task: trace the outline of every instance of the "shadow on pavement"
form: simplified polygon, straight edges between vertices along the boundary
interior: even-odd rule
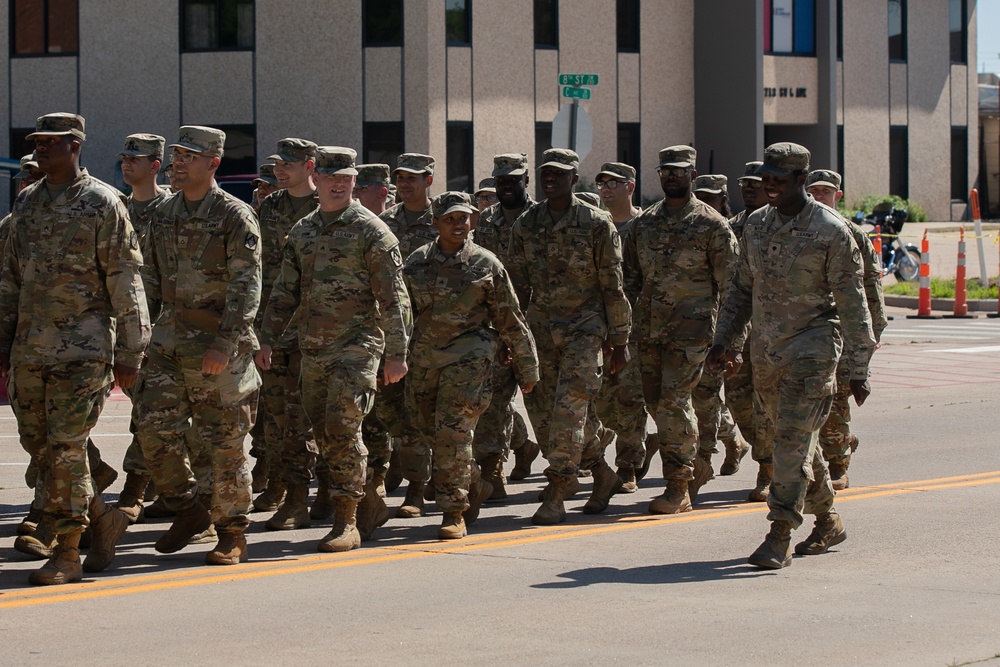
[[[720,561],[699,561],[622,569],[611,567],[597,567],[571,571],[557,575],[566,580],[534,584],[530,587],[540,589],[559,589],[576,588],[599,584],[672,584],[747,578],[774,575],[772,571],[763,571],[747,564],[745,558]]]

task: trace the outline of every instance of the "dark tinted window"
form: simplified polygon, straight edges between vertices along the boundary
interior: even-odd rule
[[[535,168],[542,163],[543,152],[551,148],[552,126],[552,122],[536,122],[535,131]],[[540,179],[536,178],[537,171],[533,171],[528,173],[535,186],[535,197],[538,201],[544,198],[540,185]]]
[[[227,50],[250,50],[254,48],[255,30],[254,0],[182,0],[182,48],[186,51]]]
[[[558,48],[558,0],[534,0],[534,40],[536,48]]]
[[[365,46],[403,46],[403,5],[402,0],[364,0],[363,9],[363,34]]]
[[[952,127],[951,134],[951,199],[965,201],[969,194],[968,171],[968,127]]]
[[[618,51],[634,52],[639,50],[640,25],[639,18],[639,0],[617,0],[617,18],[616,22],[617,38],[617,47]]]
[[[445,5],[446,37],[446,44],[459,46],[471,44],[471,0],[446,0]]]
[[[254,125],[213,125],[226,133],[226,139],[224,147],[224,155],[216,175],[222,176],[244,174],[256,174],[259,166],[256,157],[256,130]]]
[[[888,0],[888,47],[890,60],[905,61],[907,57],[906,40],[906,0]]]
[[[447,190],[472,192],[474,186],[472,173],[473,155],[473,135],[472,124],[467,122],[450,122],[447,126]]]
[[[363,127],[363,163],[383,163],[389,165],[391,170],[395,168],[398,156],[404,152],[404,126],[402,122],[366,122]]]
[[[967,0],[949,0],[949,21],[951,61],[955,63],[967,63]]]
[[[640,155],[640,123],[618,123],[617,161],[635,167],[637,171],[636,188],[633,200],[637,205],[641,204]]]
[[[11,4],[12,34],[12,55],[65,55],[78,53],[78,0],[14,0]]]
[[[891,126],[890,133],[889,171],[890,194],[897,195],[905,199],[909,197],[908,188],[908,126]]]

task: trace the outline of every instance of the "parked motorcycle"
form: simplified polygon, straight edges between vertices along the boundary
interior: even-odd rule
[[[919,248],[913,244],[905,244],[900,240],[899,235],[908,215],[906,209],[897,209],[887,202],[874,207],[872,213],[866,217],[859,211],[855,217],[855,222],[860,225],[880,226],[883,239],[881,263],[883,276],[893,272],[897,280],[905,282],[918,280],[919,276],[920,259],[921,255]],[[873,240],[876,235],[874,230],[868,233]]]

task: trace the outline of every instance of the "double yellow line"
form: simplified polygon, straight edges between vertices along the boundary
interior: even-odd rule
[[[670,524],[710,520],[748,514],[763,514],[767,508],[761,504],[740,504],[670,516],[646,515],[625,517],[584,525],[563,525],[547,527],[527,527],[499,533],[474,535],[456,543],[441,542],[368,548],[335,555],[311,555],[289,560],[252,562],[222,569],[200,568],[164,571],[142,575],[110,577],[62,587],[20,589],[0,593],[0,609],[6,609],[137,594],[203,585],[291,575],[340,568],[362,566],[448,554],[460,554],[483,550],[519,546]],[[853,488],[838,493],[838,503],[922,492],[1000,483],[1000,470],[985,473]]]

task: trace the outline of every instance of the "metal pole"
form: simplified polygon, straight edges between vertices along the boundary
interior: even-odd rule
[[[571,109],[569,135],[569,148],[575,152],[577,148],[577,134],[578,112],[579,107],[578,105],[578,101],[575,97],[571,105]]]

